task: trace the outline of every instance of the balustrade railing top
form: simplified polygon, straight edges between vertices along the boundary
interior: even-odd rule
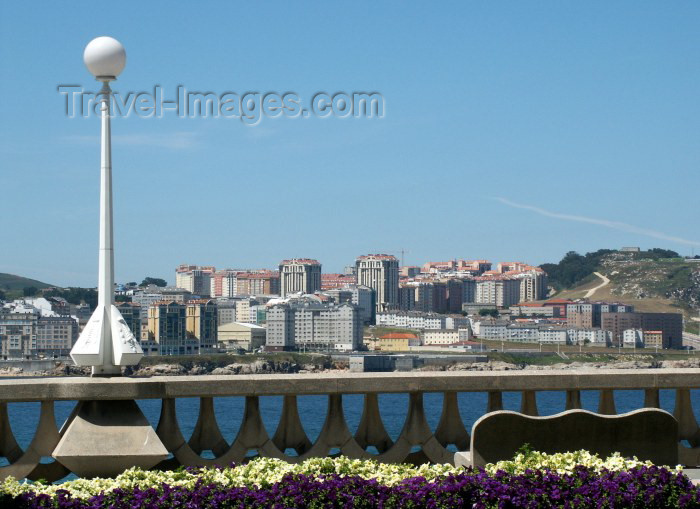
[[[194,397],[336,394],[434,392],[454,391],[459,392],[573,390],[628,389],[659,389],[700,388],[700,369],[692,368],[673,369],[616,369],[517,371],[353,373],[340,371],[315,374],[232,375],[163,376],[148,378],[125,377],[105,378],[66,377],[0,379],[0,401],[6,402],[62,400],[112,400]]]

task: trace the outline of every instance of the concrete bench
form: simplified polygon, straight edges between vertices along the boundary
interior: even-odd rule
[[[530,416],[511,411],[498,411],[487,414],[478,419],[472,429],[470,451],[455,453],[455,465],[482,467],[489,463],[511,459],[526,442],[532,450],[549,453],[569,452],[583,449],[606,457],[617,451],[624,457],[636,456],[640,460],[649,460],[658,465],[675,466],[678,462],[678,422],[672,415],[663,410],[646,408],[619,415],[604,415],[578,409],[544,417]]]

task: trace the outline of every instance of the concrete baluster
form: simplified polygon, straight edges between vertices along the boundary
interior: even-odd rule
[[[606,415],[616,415],[617,413],[615,405],[614,395],[614,391],[611,389],[603,389],[599,391],[599,398],[598,413]]]
[[[521,408],[520,412],[523,414],[533,416],[539,416],[538,412],[536,400],[536,391],[530,390],[522,390],[521,404]]]
[[[205,450],[211,450],[215,456],[222,456],[230,447],[221,432],[216,419],[214,408],[214,401],[212,397],[201,397],[200,402],[198,419],[188,444],[195,453],[200,454]]]
[[[690,394],[690,390],[686,388],[680,388],[676,390],[675,407],[673,413],[679,424],[679,440],[687,440],[693,448],[700,446],[700,433],[697,421],[693,411]]]
[[[580,409],[582,408],[581,401],[581,390],[566,390],[566,403],[565,410]]]
[[[33,438],[26,450],[22,451],[16,441],[10,425],[6,403],[0,403],[0,454],[6,457],[10,465],[0,468],[0,481],[10,476],[19,479],[28,478],[35,479],[41,478],[52,481],[60,479],[70,472],[57,461],[47,464],[40,464],[41,457],[49,457],[60,440],[60,436],[55,422],[54,411],[54,402],[50,400],[41,401],[39,422]],[[40,478],[39,475],[46,475]]]
[[[299,457],[305,459],[312,457],[324,457],[328,455],[331,449],[338,448],[343,455],[353,458],[369,458],[370,456],[355,440],[348,428],[344,416],[342,404],[342,394],[329,394],[328,399],[327,415],[323,426],[318,438],[309,451]]]
[[[446,448],[449,444],[453,444],[461,451],[465,451],[469,449],[470,437],[465,427],[459,412],[457,393],[452,391],[448,391],[443,394],[443,404],[441,417],[437,428],[435,432],[435,437],[442,446]]]
[[[496,411],[503,410],[502,392],[498,391],[488,391],[487,413]]]
[[[355,439],[360,447],[366,450],[367,446],[374,446],[379,453],[384,453],[393,446],[393,442],[386,430],[383,422],[381,416],[378,403],[378,393],[366,393],[364,397],[363,411],[357,431],[355,435]]]
[[[305,432],[299,416],[296,395],[284,395],[282,410],[279,423],[272,441],[279,450],[283,452],[290,448],[295,450],[299,456],[310,449],[312,444]]]
[[[661,408],[660,406],[659,389],[645,389],[644,396],[644,408]]]

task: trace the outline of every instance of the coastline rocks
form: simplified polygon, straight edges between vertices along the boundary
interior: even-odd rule
[[[700,358],[697,359],[693,358],[694,359],[674,360],[665,360],[661,362],[659,367],[664,368],[696,368],[700,367]]]
[[[17,367],[2,367],[4,368],[0,368],[0,376],[18,376],[23,374],[24,372],[25,371],[21,368]]]
[[[135,371],[133,375],[140,376],[162,376],[183,375],[187,374],[187,370],[180,364],[156,364],[158,365],[144,366]]]

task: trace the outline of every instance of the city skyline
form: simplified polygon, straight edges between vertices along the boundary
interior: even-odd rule
[[[109,33],[129,48],[128,74],[114,83],[114,90],[123,94],[161,86],[170,96],[179,84],[194,90],[295,92],[305,99],[319,92],[379,91],[386,101],[385,116],[377,119],[263,119],[257,126],[223,119],[115,118],[112,125],[114,143],[115,241],[121,248],[114,276],[124,282],[150,276],[171,278],[171,268],[183,262],[270,267],[294,253],[319,259],[327,272],[339,272],[360,253],[406,251],[405,263],[475,257],[526,260],[536,265],[558,261],[568,250],[583,252],[629,245],[670,248],[686,256],[698,252],[697,212],[694,206],[698,176],[700,120],[697,92],[700,37],[696,27],[700,6],[690,1],[666,5],[634,2],[524,6],[512,1],[499,5],[447,4],[443,7],[366,4],[349,11],[338,6],[220,3],[216,17],[234,23],[194,23],[179,10],[126,2],[106,20],[73,5],[48,5],[39,10],[25,4],[0,5],[0,58],[17,73],[0,82],[6,121],[0,124],[0,186],[3,190],[4,232],[0,270],[62,286],[96,286],[96,232],[98,138],[91,120],[66,117],[59,84],[98,89],[79,58],[86,40]]]

